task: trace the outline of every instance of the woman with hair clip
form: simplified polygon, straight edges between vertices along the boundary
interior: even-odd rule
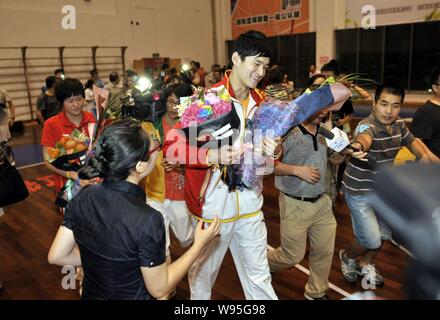
[[[165,264],[165,230],[162,215],[145,203],[146,196],[144,190],[137,184],[151,172],[161,145],[151,140],[139,123],[132,120],[121,120],[110,125],[104,129],[93,150],[94,154],[79,172],[81,179],[103,178],[103,183],[86,187],[71,201],[67,207],[62,225],[59,229],[48,255],[49,263],[59,265],[84,266],[83,299],[151,299],[160,297],[174,288],[184,276],[201,251],[203,247],[219,234],[220,224],[217,217],[208,229],[203,230],[201,222],[196,229],[193,245],[180,258],[170,265]]]

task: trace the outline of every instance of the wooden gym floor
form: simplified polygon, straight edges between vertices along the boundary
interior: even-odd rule
[[[19,170],[30,189],[30,195],[25,201],[4,208],[5,214],[0,217],[0,279],[4,284],[4,289],[0,293],[0,300],[17,299],[43,299],[47,300],[58,299],[74,300],[79,298],[77,290],[64,290],[61,286],[62,277],[61,268],[47,264],[47,253],[63,217],[57,213],[53,202],[55,195],[48,170],[42,164]],[[392,300],[405,298],[404,285],[405,268],[408,262],[408,256],[401,250],[387,241],[377,257],[376,266],[383,274],[385,281],[384,286],[373,291],[377,296]],[[333,262],[329,280],[336,288],[328,290],[328,296],[332,299],[343,299],[342,293],[352,294],[363,290],[360,281],[355,284],[348,284],[341,274],[338,253],[341,248],[353,238],[349,212],[343,199],[339,199],[334,213],[338,224]],[[304,300],[303,293],[307,278],[305,273],[294,267],[273,275],[273,286],[280,300]],[[227,253],[212,293],[212,299],[227,299],[240,300],[244,297],[231,255]],[[265,201],[263,208],[268,231],[268,243],[274,247],[279,245],[278,191],[273,187],[273,177],[267,177],[265,181],[264,197]],[[40,133],[39,128],[27,128],[24,136],[13,139],[13,146],[38,145]],[[177,287],[176,299],[189,299],[189,289],[186,277]],[[177,259],[184,251],[173,237],[171,249],[173,259]],[[300,263],[305,269],[308,265],[307,252],[306,259]]]

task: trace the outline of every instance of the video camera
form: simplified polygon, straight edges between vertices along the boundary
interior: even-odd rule
[[[130,90],[131,91],[121,98],[123,102],[121,110],[121,115],[123,119],[128,118],[132,118],[136,119],[140,121],[146,121],[153,122],[157,120],[166,110],[165,94],[161,91],[149,91],[142,93],[135,89]]]
[[[385,168],[381,173],[376,175],[376,191],[372,201],[377,213],[389,226],[398,240],[414,254],[415,258],[407,274],[406,285],[407,299],[440,299],[440,293],[440,235],[440,201],[438,195],[440,188],[440,167],[436,165],[422,165],[414,163],[398,167]]]

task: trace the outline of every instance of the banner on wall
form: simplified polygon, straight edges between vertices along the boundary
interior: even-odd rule
[[[365,6],[372,6],[375,10],[376,25],[379,26],[394,24],[398,24],[419,22],[440,20],[440,1],[428,0],[389,0],[385,1],[381,0],[346,0],[346,28],[361,28],[364,17],[363,11],[366,13]]]
[[[257,30],[262,32],[269,36],[288,35],[296,33],[300,33],[309,32],[309,0],[254,0],[231,0],[232,22],[232,35],[235,40],[240,34],[249,30]]]

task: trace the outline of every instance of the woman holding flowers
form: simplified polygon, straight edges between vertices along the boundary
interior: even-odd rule
[[[41,141],[46,166],[50,171],[54,173],[54,181],[57,194],[68,179],[78,180],[77,172],[73,171],[67,171],[56,168],[49,160],[56,159],[59,155],[61,147],[66,150],[72,153],[82,151],[84,151],[85,144],[77,140],[69,138],[73,131],[79,132],[85,136],[89,136],[89,124],[94,124],[95,120],[92,113],[82,111],[85,96],[84,89],[80,81],[76,79],[69,78],[60,82],[56,88],[55,94],[62,107],[61,112],[57,115],[48,119],[44,124]],[[55,148],[58,144],[59,148]]]

